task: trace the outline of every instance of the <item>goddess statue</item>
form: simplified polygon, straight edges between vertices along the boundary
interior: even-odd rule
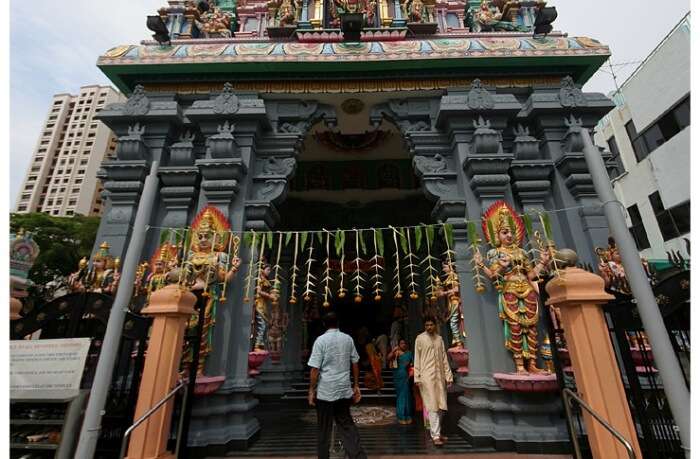
[[[537,262],[534,266],[521,246],[525,233],[523,221],[505,201],[496,201],[482,216],[482,227],[487,240],[493,248],[487,252],[485,264],[480,253],[475,253],[474,260],[478,268],[491,279],[498,293],[498,305],[499,317],[503,322],[506,348],[511,352],[518,374],[537,373],[544,372],[537,365],[538,342],[537,329],[539,318],[539,298],[535,282],[546,269],[550,261],[550,252],[543,249]],[[528,361],[527,368],[524,360]]]
[[[112,257],[109,252],[110,246],[106,241],[99,246],[99,250],[92,256],[92,266],[88,267],[88,260],[84,258],[80,260],[78,270],[70,275],[68,281],[69,289],[71,293],[78,292],[91,292],[102,293],[112,295],[116,292],[120,277],[119,268],[120,262],[119,258]]]
[[[240,260],[236,257],[229,259],[229,253],[233,244],[235,254],[240,239],[230,233],[230,226],[224,215],[214,207],[209,206],[202,209],[195,219],[192,224],[191,240],[187,256],[182,268],[182,282],[193,291],[203,291],[202,295],[206,298],[206,304],[204,308],[204,324],[200,340],[200,347],[197,371],[197,376],[204,376],[204,365],[207,357],[210,352],[217,307],[224,294],[226,285],[233,277],[240,265]],[[198,315],[194,313],[188,324],[188,331],[196,330],[198,322]],[[185,362],[192,359],[191,351],[186,348]]]

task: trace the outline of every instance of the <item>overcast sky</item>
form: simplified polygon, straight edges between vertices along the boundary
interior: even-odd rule
[[[56,93],[78,93],[81,86],[92,84],[110,84],[94,64],[98,56],[115,45],[137,43],[150,35],[145,26],[145,16],[167,4],[167,0],[74,0],[69,4],[54,0],[10,0],[10,31],[10,204],[12,208],[29,163],[52,97]],[[689,2],[685,0],[665,0],[661,2],[649,0],[550,0],[547,4],[556,6],[559,14],[554,28],[576,36],[586,36],[597,39],[611,47],[613,64],[628,64],[614,67],[620,84],[653,49],[658,43],[689,10]],[[615,87],[610,73],[598,72],[583,89],[590,91],[609,93]]]

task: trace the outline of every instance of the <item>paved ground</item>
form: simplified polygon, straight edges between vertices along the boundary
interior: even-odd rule
[[[442,433],[450,438],[444,447],[436,448],[430,440],[426,430],[421,423],[403,426],[397,424],[359,427],[361,442],[369,457],[373,459],[391,459],[403,457],[418,458],[426,458],[450,456],[459,456],[471,459],[571,459],[571,455],[550,455],[497,453],[492,450],[475,448],[459,435],[457,424],[456,413],[448,413]],[[226,458],[238,457],[277,458],[302,458],[315,457],[316,427],[314,412],[302,403],[292,405],[288,402],[274,402],[266,401],[256,408],[256,414],[262,426],[259,438],[249,450],[229,453]],[[333,458],[343,458],[342,449],[337,447],[337,451],[330,456]],[[206,459],[225,459],[221,457],[210,457]]]

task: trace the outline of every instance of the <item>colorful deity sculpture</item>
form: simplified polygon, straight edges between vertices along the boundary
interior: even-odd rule
[[[70,275],[68,281],[69,289],[71,293],[80,292],[90,292],[101,293],[112,295],[116,292],[120,277],[120,259],[112,257],[109,251],[110,247],[106,241],[99,246],[99,250],[92,256],[92,266],[90,266],[86,258],[81,259],[79,263],[78,270]]]
[[[270,265],[261,260],[262,265],[259,269],[254,302],[254,351],[262,351],[266,350],[266,342],[268,338],[268,328],[270,325],[271,317],[268,305],[269,302],[278,302],[279,296],[272,292],[272,284],[269,279],[271,273],[271,269]]]
[[[482,228],[487,240],[493,248],[487,252],[485,264],[479,252],[475,254],[474,259],[478,267],[493,283],[497,291],[499,318],[503,321],[505,346],[512,354],[517,373],[522,374],[543,372],[537,365],[538,342],[537,329],[539,318],[539,299],[535,282],[546,270],[551,258],[550,251],[542,250],[538,262],[533,265],[526,252],[521,247],[525,231],[523,221],[505,201],[496,201],[482,216]]]
[[[444,278],[440,285],[439,292],[439,297],[446,297],[447,301],[447,314],[446,321],[449,325],[452,337],[450,348],[463,348],[465,335],[463,318],[461,297],[459,291],[460,287],[458,275],[455,270],[452,262],[445,261],[442,266]]]
[[[299,19],[301,11],[301,2],[294,0],[272,0],[267,3],[269,15],[269,26],[286,27],[294,26]]]
[[[231,26],[234,18],[232,13],[226,11],[222,11],[216,4],[216,2],[210,0],[208,3],[208,8],[200,14],[195,23],[205,38],[228,38],[232,37],[232,33]]]
[[[178,246],[169,242],[164,242],[156,251],[151,258],[149,262],[145,262],[138,266],[135,282],[135,295],[145,297],[146,303],[153,292],[177,280],[171,273],[177,268],[178,262]]]
[[[610,291],[627,295],[632,294],[619,251],[613,237],[608,238],[608,248],[597,248],[596,253],[599,259],[599,263],[598,268],[600,276],[604,279],[606,288]],[[654,282],[654,277],[649,266],[648,260],[642,258],[641,262],[645,273],[650,282]]]
[[[471,28],[473,32],[500,31],[526,31],[527,29],[511,21],[503,20],[503,13],[499,7],[491,0],[482,0],[478,9],[469,11],[471,18]]]
[[[271,304],[270,315],[270,324],[268,332],[268,342],[270,355],[273,362],[279,362],[280,357],[282,352],[284,339],[289,322],[289,314],[282,310],[281,306],[278,300],[273,300]]]
[[[340,27],[341,23],[340,15],[344,13],[362,13],[364,16],[363,26],[370,27],[374,26],[377,7],[377,2],[374,0],[328,0],[330,20],[330,27]]]
[[[225,217],[217,208],[209,206],[201,210],[192,224],[190,242],[187,255],[182,267],[182,271],[178,276],[187,287],[194,291],[201,291],[206,300],[204,309],[203,328],[200,337],[200,346],[197,370],[197,376],[203,376],[206,359],[212,349],[211,345],[215,323],[217,305],[223,298],[227,284],[237,271],[240,265],[240,260],[236,257],[230,257],[231,252],[236,253],[241,239],[230,232],[230,225]],[[196,329],[199,317],[196,313],[191,318],[188,324],[189,333]],[[191,349],[185,349],[185,362],[192,360]]]

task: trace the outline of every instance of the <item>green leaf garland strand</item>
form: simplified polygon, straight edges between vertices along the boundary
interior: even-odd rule
[[[437,259],[431,255],[431,239],[428,228],[432,229],[432,225],[424,225],[424,229],[426,233],[426,243],[427,255],[422,262],[427,265],[424,271],[426,272],[429,284],[426,288],[426,292],[429,292],[431,300],[437,300],[437,293],[438,289],[436,283],[439,279],[436,274],[437,269],[433,266]]]
[[[279,275],[281,267],[280,264],[281,254],[283,243],[282,245],[284,235],[280,232],[279,234],[277,251],[275,264],[274,267],[274,271],[275,271],[273,284],[272,288],[272,292],[278,296],[279,296],[281,283],[280,280],[280,275]]]
[[[368,252],[365,243],[363,232],[363,230],[358,230],[358,232],[357,232],[361,248],[362,248],[362,254],[366,255]],[[358,255],[359,257],[359,252]]]
[[[405,233],[405,228],[400,228],[399,236],[400,238],[400,242],[404,253],[407,254],[409,253],[408,246],[407,237]]]
[[[292,270],[290,282],[290,298],[289,302],[292,304],[297,304],[296,289],[296,280],[298,275],[299,269],[297,264],[299,248],[300,233],[295,231],[294,238],[294,248]]]
[[[250,250],[249,267],[247,276],[245,282],[245,289],[244,302],[249,302],[253,298],[250,296],[250,292],[253,279],[253,271],[255,264],[254,259],[255,261],[256,243],[257,233],[251,231],[250,233],[246,233],[246,236],[250,235],[250,242],[249,246]]]
[[[421,247],[423,234],[422,233],[422,227],[414,227],[415,241],[415,252],[419,252]],[[409,231],[410,233],[410,229],[409,227]]]
[[[314,247],[313,240],[313,232],[309,246],[309,250],[308,257],[306,263],[306,275],[305,290],[303,295],[303,299],[308,302],[312,299],[315,294],[314,290],[316,277],[312,273],[312,268],[314,260],[313,257],[313,251]]]
[[[306,244],[309,234],[308,232],[302,232],[301,235],[301,242],[300,249],[301,251],[305,250]]]
[[[380,272],[383,268],[379,264],[378,239],[377,235],[379,230],[373,229],[372,228],[374,251],[376,252],[372,258],[373,264],[372,268],[374,269],[375,273],[372,277],[373,284],[374,300],[378,302],[381,301],[382,287],[382,277]]]
[[[479,245],[482,240],[478,237],[477,226],[474,222],[467,221],[467,231],[472,253],[472,266],[473,274],[472,279],[477,293],[483,293],[485,290],[485,284],[478,264],[476,260],[477,253],[480,257]]]
[[[324,299],[323,303],[323,307],[327,308],[330,307],[329,297],[333,297],[330,288],[330,283],[332,279],[330,269],[330,244],[331,232],[324,230],[326,233],[326,257],[324,261],[324,276],[323,280],[324,284],[324,291],[323,295]]]
[[[297,234],[292,232],[287,232],[286,235],[285,239],[285,243],[284,244],[286,248],[288,246],[291,239],[293,235],[293,234]]]
[[[394,276],[395,286],[395,291],[394,298],[398,300],[402,298],[401,276],[400,261],[400,252],[398,239],[400,238],[400,233],[394,227],[390,226],[389,227],[391,231],[395,249],[395,272]]]
[[[353,281],[355,284],[355,288],[354,301],[361,304],[362,300],[361,286],[362,278],[360,267],[360,239],[361,241],[360,231],[355,229],[355,246],[357,256],[354,261],[356,266],[355,275]]]
[[[416,300],[419,296],[416,291],[416,289],[418,286],[417,282],[415,281],[416,275],[415,271],[417,267],[413,262],[417,260],[417,256],[413,253],[411,244],[410,231],[410,227],[408,230],[408,237],[406,237],[407,244],[408,248],[407,255],[404,257],[407,261],[406,269],[407,267],[409,273],[408,284],[408,288],[411,292],[409,296],[411,300]]]

